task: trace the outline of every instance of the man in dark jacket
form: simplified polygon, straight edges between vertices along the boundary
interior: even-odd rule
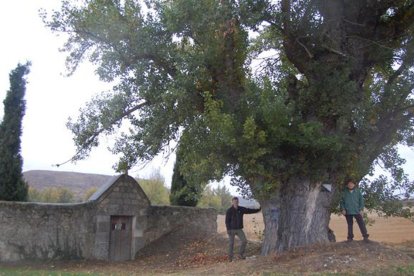
[[[237,197],[233,197],[232,202],[232,206],[227,210],[226,215],[225,221],[227,230],[227,233],[229,237],[229,247],[228,251],[229,261],[233,260],[234,237],[237,235],[241,241],[241,245],[239,251],[239,255],[241,259],[245,259],[244,252],[246,247],[247,241],[246,237],[243,231],[243,214],[251,214],[259,212],[262,208],[256,209],[251,209],[239,206],[239,202]]]
[[[368,238],[369,237],[362,215],[364,207],[364,199],[359,189],[355,187],[355,183],[351,180],[347,181],[347,186],[344,191],[340,202],[340,208],[343,214],[346,218],[347,223],[348,227],[348,234],[347,239],[349,242],[353,240],[354,236],[353,231],[353,218],[355,218],[360,229],[362,235],[365,241],[369,241]]]

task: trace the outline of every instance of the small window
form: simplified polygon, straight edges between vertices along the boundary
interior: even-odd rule
[[[112,223],[112,225],[111,229],[114,231],[125,230],[126,228],[126,224],[124,223]]]

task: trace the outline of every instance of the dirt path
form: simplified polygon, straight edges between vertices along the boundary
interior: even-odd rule
[[[324,275],[332,273],[346,273],[346,275],[373,273],[375,275],[395,275],[403,269],[408,270],[404,275],[414,275],[414,242],[396,247],[392,247],[376,242],[369,242],[355,241],[351,243],[340,242],[291,251],[283,254],[264,257],[258,255],[261,244],[249,242],[247,255],[250,256],[245,260],[236,260],[229,263],[225,255],[225,251],[228,239],[218,234],[203,241],[194,241],[186,243],[167,237],[145,251],[133,261],[122,262],[84,261],[74,261],[39,263],[28,263],[17,266],[27,271],[41,270],[77,273],[88,273],[102,275],[233,275],[314,275],[319,272]]]
[[[365,274],[360,272],[370,272],[377,273],[381,272],[380,275],[390,275],[394,274],[390,267],[394,267],[410,265],[414,265],[413,258],[404,253],[376,242],[366,243],[361,241],[352,243],[342,242],[320,247],[317,246],[305,249],[301,249],[276,256],[262,257],[257,257],[232,263],[222,263],[212,266],[206,266],[189,270],[189,275],[263,275],[275,273],[285,274],[307,275],[318,273],[345,273],[348,275],[356,274],[363,275]]]

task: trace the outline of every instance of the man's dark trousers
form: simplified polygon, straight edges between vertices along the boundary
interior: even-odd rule
[[[345,215],[348,227],[348,240],[352,240],[354,238],[353,229],[353,219],[355,216],[355,218],[360,229],[361,233],[364,238],[368,238],[369,235],[368,235],[366,227],[361,214],[355,214],[351,215]]]
[[[234,240],[236,235],[238,236],[241,241],[241,243],[239,251],[239,254],[243,259],[245,250],[247,244],[247,240],[243,230],[241,229],[236,229],[234,230],[229,230],[227,231],[229,238],[229,244],[228,255],[230,259],[230,261],[233,257]]]

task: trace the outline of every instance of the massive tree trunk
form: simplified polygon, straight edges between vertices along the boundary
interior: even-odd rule
[[[322,187],[322,182],[314,183],[306,179],[297,179],[289,181],[282,186],[279,193],[273,194],[270,198],[260,201],[262,209],[265,227],[264,238],[261,255],[267,255],[272,253],[284,251],[299,247],[320,243],[326,243],[330,241],[329,232],[330,210],[331,204],[334,194],[334,189],[330,192]]]
[[[263,216],[265,228],[264,233],[264,239],[261,254],[263,255],[267,255],[273,252],[275,252],[277,243],[277,235],[278,225],[280,213],[280,199],[278,194],[275,194],[269,198],[260,201],[262,209]]]
[[[308,245],[324,243],[335,240],[334,234],[329,228],[331,203],[334,196],[334,186],[330,192],[322,186],[322,182],[314,183],[307,179],[296,179],[283,184],[279,192],[275,193],[270,197],[260,200],[265,225],[264,238],[261,254],[266,255]]]
[[[307,179],[302,179],[298,178],[283,185],[280,191],[280,214],[278,222],[276,252],[284,251],[298,247],[321,243],[329,243],[328,234],[330,215],[330,206],[334,193],[334,189],[330,192],[324,189],[321,182],[313,183]]]

